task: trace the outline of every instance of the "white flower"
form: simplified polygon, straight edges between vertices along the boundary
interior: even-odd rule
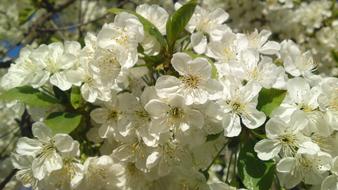
[[[35,63],[42,67],[44,71],[46,76],[49,77],[50,75],[50,83],[56,86],[64,91],[70,89],[72,85],[68,80],[66,75],[64,71],[72,68],[76,64],[77,60],[77,56],[80,51],[81,47],[78,42],[68,42],[63,45],[61,42],[57,42],[47,45],[42,45],[31,54],[33,58]]]
[[[221,39],[223,33],[230,30],[224,23],[228,19],[229,15],[222,8],[218,8],[211,12],[209,12],[198,5],[195,9],[195,11],[186,27],[186,30],[191,33],[192,33],[191,38],[191,44],[194,50],[195,51],[200,54],[204,53],[206,50],[208,40],[206,34],[208,34],[210,38],[209,41],[215,41]]]
[[[295,186],[302,181],[306,184],[316,185],[320,184],[330,169],[331,157],[329,154],[320,151],[318,146],[313,146],[317,144],[311,143],[307,145],[296,154],[295,157],[287,157],[283,158],[278,162],[277,167],[277,171],[282,174],[282,182],[286,188],[291,188]]]
[[[287,94],[285,98],[281,104],[277,109],[273,111],[272,115],[279,117],[286,121],[290,120],[291,115],[296,111],[302,112],[306,117],[305,119],[308,120],[309,126],[303,130],[309,134],[314,133],[318,133],[324,136],[330,135],[331,131],[324,119],[324,115],[319,109],[317,100],[320,93],[320,89],[316,87],[311,88],[309,84],[307,83],[305,79],[297,77],[299,78],[294,78],[289,80],[287,84]]]
[[[200,128],[204,125],[203,115],[197,110],[191,108],[185,105],[184,97],[180,96],[174,96],[168,99],[153,99],[148,102],[145,106],[145,108],[152,118],[149,129],[151,133],[157,133],[155,134],[165,133],[171,131],[176,132],[176,130],[182,130],[183,132],[187,130],[191,127],[195,127]]]
[[[286,40],[281,43],[281,48],[280,52],[283,62],[285,70],[293,76],[297,77],[298,76],[307,76],[311,75],[312,71],[316,69],[317,66],[314,61],[310,52],[306,52],[302,54],[299,48],[293,41],[289,40]]]
[[[276,42],[272,41],[268,41],[268,39],[271,34],[271,32],[266,30],[263,30],[258,33],[257,28],[255,31],[250,34],[246,35],[242,40],[241,43],[245,43],[247,46],[247,48],[252,49],[259,52],[259,53],[269,55],[277,54],[280,49],[280,44]]]
[[[33,57],[32,59],[32,53],[37,50],[35,50],[29,47],[26,47],[21,50],[20,55],[16,61],[15,60],[15,64],[11,64],[10,68],[9,68],[7,73],[2,77],[1,82],[1,86],[5,89],[9,89],[14,88],[19,86],[30,85],[36,88],[40,87],[48,81],[49,77],[45,72],[40,64],[36,63],[36,62]]]
[[[113,151],[112,156],[113,158],[125,163],[132,162],[130,163],[135,163],[135,166],[140,170],[144,172],[148,172],[148,169],[146,165],[146,160],[149,154],[153,153],[153,148],[149,147],[140,139],[132,139],[124,143],[123,143],[115,149]]]
[[[202,104],[211,99],[215,99],[215,94],[221,90],[221,85],[215,80],[211,79],[211,66],[207,59],[203,58],[199,58],[193,59],[188,55],[184,53],[177,53],[173,55],[172,64],[175,70],[180,74],[180,79],[173,76],[166,75],[159,78],[157,80],[155,87],[159,96],[162,97],[169,97],[177,94],[183,96],[187,105],[190,105],[194,103],[198,104]]]
[[[79,163],[79,161],[70,158],[68,159],[64,159],[63,167],[61,169],[54,171],[46,177],[39,183],[39,187],[42,189],[56,189],[71,190],[77,188],[79,185],[84,176],[83,165]]]
[[[164,35],[166,34],[166,23],[169,16],[166,10],[159,6],[154,4],[152,5],[144,4],[142,4],[136,7],[136,13],[137,13],[145,18],[152,23],[152,24],[156,26],[159,31]]]
[[[62,159],[62,155],[73,151],[74,147],[79,145],[68,135],[64,134],[57,134],[53,136],[51,130],[41,122],[35,122],[32,128],[33,134],[36,139],[32,139],[25,137],[20,138],[17,143],[16,152],[20,155],[29,156],[33,156],[32,167],[33,176],[40,180],[53,171],[57,170],[62,168],[63,164]]]
[[[32,167],[33,156],[24,156],[14,153],[12,155],[12,163],[15,168],[20,170],[16,173],[16,178],[26,187],[31,187],[34,189],[32,190],[37,190],[38,188],[38,179],[35,178],[33,174]]]
[[[166,25],[169,15],[167,11],[158,5],[152,4],[154,5],[142,4],[136,7],[136,13],[137,13],[142,16],[149,21],[159,30],[162,35],[166,35]],[[144,35],[144,39],[141,43],[142,46],[145,54],[152,55],[156,55],[160,52],[161,48],[161,44],[156,40],[156,38],[147,32]]]
[[[115,16],[114,23],[105,24],[102,29],[98,34],[97,41],[99,47],[106,49],[117,48],[115,49],[122,48],[127,51],[134,52],[137,48],[137,44],[141,42],[144,36],[143,25],[139,21],[137,17],[131,14],[123,12]]]
[[[245,46],[241,45],[239,40],[241,37],[231,32],[227,32],[223,34],[222,39],[217,41],[213,41],[208,44],[206,55],[212,58],[216,59],[215,65],[220,76],[219,77],[232,75],[232,70],[239,66],[236,64],[239,62],[240,54],[242,50],[244,50]]]
[[[81,184],[79,189],[83,189],[87,190],[94,189],[117,189],[117,185],[121,183],[121,181],[119,178],[122,174],[124,172],[124,168],[119,164],[114,162],[112,158],[109,156],[103,155],[105,156],[97,157],[91,157],[87,158],[84,164],[84,169],[85,177],[82,184]]]
[[[331,171],[333,174],[329,176],[324,179],[321,185],[321,190],[334,190],[338,189],[338,157],[336,157],[332,160],[332,164]]]
[[[318,98],[318,101],[320,110],[324,111],[325,113],[325,119],[331,128],[335,130],[338,130],[338,82],[337,78],[327,78],[321,85],[321,89],[322,91]]]
[[[301,132],[307,125],[308,123],[303,114],[294,113],[290,122],[286,122],[278,118],[272,118],[266,123],[265,127],[267,138],[260,141],[256,144],[254,149],[257,153],[258,157],[263,160],[268,160],[273,158],[279,155],[286,156],[293,156],[297,151],[301,144],[305,142],[310,140],[309,138],[304,136]]]
[[[98,99],[104,101],[109,101],[111,97],[111,91],[110,86],[108,86],[103,82],[101,77],[98,75],[96,75],[92,68],[95,66],[89,66],[90,63],[83,61],[79,67],[75,70],[69,70],[65,72],[69,82],[70,82],[76,86],[80,86],[81,94],[83,98],[87,101],[92,103],[96,101]]]
[[[217,114],[218,118],[222,120],[224,131],[224,135],[228,137],[232,137],[240,135],[241,130],[241,120],[244,125],[250,129],[255,129],[262,125],[265,121],[266,117],[264,113],[257,110],[256,108],[258,100],[257,101],[258,94],[261,88],[257,83],[249,83],[243,86],[238,82],[229,80],[223,82],[224,88],[223,92],[222,99],[216,101],[216,106],[211,104],[209,108],[209,112]]]
[[[277,80],[280,75],[284,71],[282,67],[278,67],[274,64],[272,63],[272,59],[268,57],[265,56],[259,57],[258,53],[255,52],[250,50],[247,50],[241,54],[240,64],[242,69],[238,69],[234,71],[234,72],[238,73],[237,77],[242,78],[248,81],[249,82],[254,81],[258,83],[263,87],[266,88],[270,88],[276,84]]]
[[[137,109],[138,103],[136,97],[129,93],[123,93],[118,95],[114,94],[113,93],[111,101],[107,102],[102,102],[100,107],[93,110],[90,114],[91,117],[96,123],[101,124],[99,131],[100,138],[104,138],[113,137],[117,138],[120,136],[126,137],[135,126],[133,124],[134,122],[133,117]]]

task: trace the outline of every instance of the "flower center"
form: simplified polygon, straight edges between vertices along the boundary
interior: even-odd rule
[[[169,110],[169,115],[174,119],[179,119],[183,117],[184,113],[182,108],[176,107],[174,107]]]
[[[195,89],[198,88],[199,85],[201,80],[199,76],[189,75],[187,75],[183,77],[182,81],[184,84],[186,88],[191,88]]]

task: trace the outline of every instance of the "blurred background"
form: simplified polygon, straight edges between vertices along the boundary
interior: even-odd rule
[[[145,3],[152,4],[159,4],[169,12],[173,11],[175,2],[183,3],[186,1],[163,0],[45,0],[0,0],[0,76],[4,74],[11,64],[15,64],[15,60],[24,46],[36,47],[40,44],[46,44],[57,41],[74,40],[82,43],[87,32],[97,32],[103,24],[112,21],[114,15],[108,13],[109,8],[116,7],[134,10],[137,5]],[[338,76],[338,8],[336,0],[200,0],[200,5],[207,9],[223,8],[231,15],[227,23],[235,32],[250,33],[256,30],[267,29],[271,31],[273,40],[280,41],[287,39],[291,39],[301,46],[303,51],[309,50],[313,55],[318,67],[315,73],[328,76]],[[22,189],[20,184],[13,177],[15,173],[10,162],[10,154],[19,136],[25,136],[24,125],[30,125],[21,121],[27,121],[28,114],[24,110],[24,106],[16,102],[6,103],[0,102],[0,189]]]

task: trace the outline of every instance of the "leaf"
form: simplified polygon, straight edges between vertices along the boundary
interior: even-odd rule
[[[176,11],[169,17],[167,22],[166,25],[166,31],[168,44],[171,49],[174,46],[175,42],[178,38],[180,34],[184,31],[185,27],[188,23],[194,12],[195,8],[197,5],[197,1],[195,0],[191,0]]]
[[[54,112],[47,116],[47,117],[44,122],[50,128],[51,128],[54,134],[60,133],[64,133],[68,134],[78,127],[81,121],[82,117],[82,115],[76,113],[60,112]]]
[[[0,95],[0,100],[8,101],[12,101],[17,100],[30,106],[37,107],[47,107],[52,106],[58,103],[57,99],[53,97],[43,93],[38,90],[33,88],[29,86],[25,86],[21,87],[17,87],[9,90],[5,92]]]
[[[70,102],[74,109],[78,109],[84,102],[82,98],[80,88],[78,87],[73,86],[71,90],[70,101]]]
[[[206,143],[207,142],[212,141],[217,139],[222,133],[223,135],[223,130],[221,133],[213,134],[211,134],[207,135]]]
[[[254,190],[270,190],[274,179],[275,165],[273,162],[265,162],[258,159],[254,150],[254,146],[255,142],[251,141],[247,141],[241,149],[239,155],[237,164],[238,172],[240,178],[247,189]]]
[[[137,18],[138,16],[139,21],[143,24],[144,30],[146,32],[155,38],[161,45],[161,47],[166,47],[167,45],[167,44],[164,38],[161,33],[155,25],[154,25],[148,20],[142,16],[133,11],[116,8],[112,8],[107,11],[110,12],[114,14],[118,14],[122,12],[126,12],[135,15]]]
[[[264,112],[266,115],[270,116],[270,115],[274,109],[278,107],[284,99],[286,92],[285,90],[271,89],[267,89],[263,88],[260,92],[258,98],[258,102],[257,109]]]
[[[19,24],[22,25],[30,19],[36,11],[33,7],[25,7],[25,8],[19,11]]]

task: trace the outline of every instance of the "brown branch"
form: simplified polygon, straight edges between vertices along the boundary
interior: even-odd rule
[[[0,184],[0,190],[4,189],[7,183],[10,182],[10,181],[14,175],[15,175],[18,170],[17,169],[13,169],[9,174]]]
[[[84,23],[80,23],[67,26],[60,27],[52,29],[46,28],[37,28],[38,31],[45,32],[49,32],[62,31],[69,30],[75,28],[79,28],[86,25],[96,22],[107,17],[108,13],[105,14],[99,17]]]
[[[47,12],[39,17],[31,26],[25,34],[21,44],[26,45],[24,44],[29,44],[36,39],[39,35],[38,30],[36,30],[45,24],[45,23],[51,19],[54,13],[59,12],[73,4],[76,1],[74,0],[69,0],[64,3],[52,8],[47,9]]]

